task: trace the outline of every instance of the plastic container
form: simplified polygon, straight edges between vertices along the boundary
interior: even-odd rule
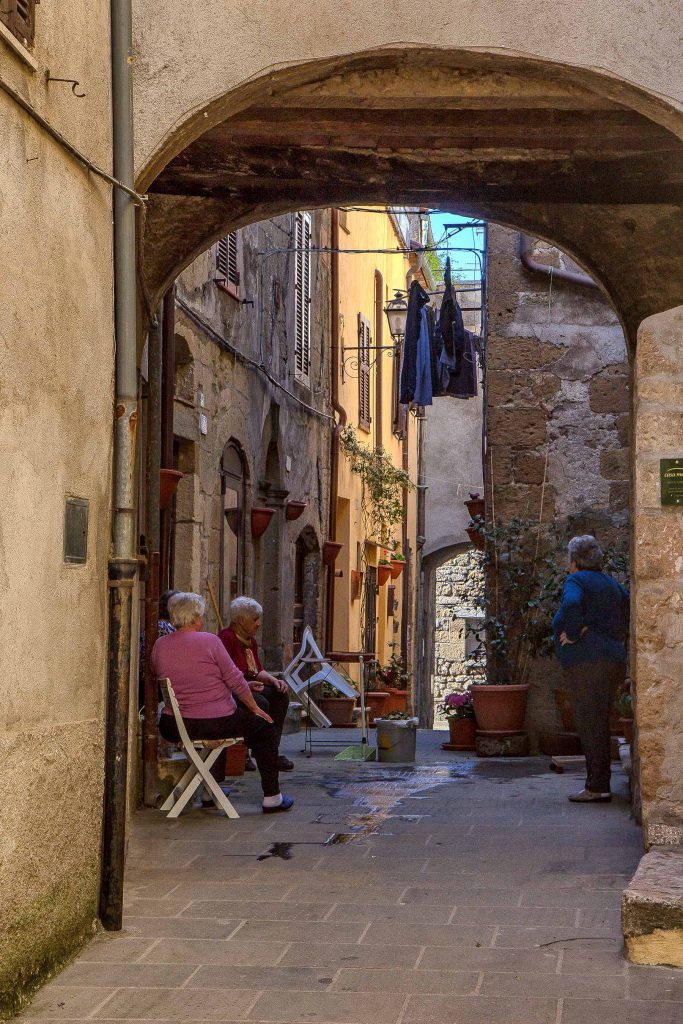
[[[396,720],[379,718],[375,720],[378,755],[379,761],[385,763],[414,763],[416,755],[416,742],[418,719]]]

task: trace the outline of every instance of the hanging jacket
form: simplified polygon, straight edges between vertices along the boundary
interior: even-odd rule
[[[458,373],[453,373],[447,365],[441,363],[442,373],[442,384],[445,389],[444,393],[454,397],[466,399],[478,395],[477,369],[475,337],[470,331],[465,330],[465,345],[460,364],[460,369]],[[448,379],[444,381],[446,374]]]
[[[423,307],[421,311],[421,323],[417,349],[416,368],[416,385],[414,395],[414,401],[420,406],[432,405],[432,378],[431,355],[427,309]]]
[[[413,281],[410,287],[403,348],[403,354],[400,383],[400,403],[406,405],[414,401],[417,376],[417,355],[422,319],[422,309],[429,301],[429,296],[417,281]]]
[[[440,332],[447,364],[453,368],[453,372],[459,373],[463,354],[465,347],[465,332],[462,314],[452,286],[450,256],[446,261],[444,276],[445,288],[441,305],[439,319]]]

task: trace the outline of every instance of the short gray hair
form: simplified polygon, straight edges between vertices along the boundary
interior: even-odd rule
[[[239,596],[230,603],[230,622],[238,622],[246,618],[254,616],[262,616],[263,612],[262,606],[255,600],[247,596]]]
[[[601,570],[603,562],[603,552],[593,535],[582,535],[574,537],[569,541],[568,548],[568,552],[570,561],[575,563],[578,569],[591,570]]]
[[[206,608],[205,599],[200,595],[190,592],[177,592],[168,601],[169,618],[172,624],[177,628],[190,627],[198,616],[203,618]]]

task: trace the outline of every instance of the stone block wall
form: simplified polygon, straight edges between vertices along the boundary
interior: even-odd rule
[[[597,288],[584,287],[527,270],[519,259],[519,234],[503,227],[490,226],[488,256],[488,337],[486,361],[486,407],[488,448],[486,465],[488,514],[507,521],[513,516],[548,521],[578,516],[575,532],[594,532],[603,544],[628,542],[629,533],[631,369],[624,336],[616,314]],[[561,672],[555,660],[544,660],[532,669],[528,724],[533,740],[540,732],[561,727],[551,690],[561,682]],[[536,242],[533,259],[556,268],[579,269],[566,255],[543,242]]]
[[[470,547],[438,567],[435,573],[435,655],[432,688],[434,703],[434,728],[447,728],[446,719],[436,710],[446,693],[465,688],[473,678],[466,665],[466,646],[469,650],[466,633],[466,619],[462,611],[475,611],[476,601],[483,591],[484,580],[482,555]]]

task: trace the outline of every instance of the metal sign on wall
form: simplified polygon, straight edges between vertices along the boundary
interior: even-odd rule
[[[660,459],[661,499],[661,505],[683,505],[683,457],[678,458]]]

